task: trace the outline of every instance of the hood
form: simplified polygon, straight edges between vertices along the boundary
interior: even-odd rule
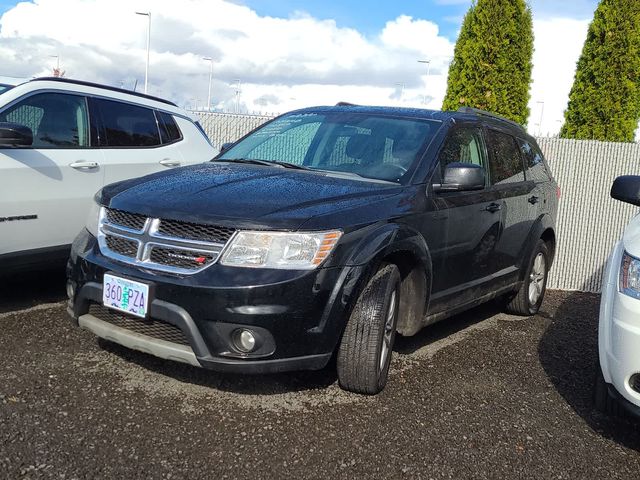
[[[214,223],[241,228],[272,228],[293,230],[312,217],[368,204],[396,195],[402,191],[402,186],[394,184],[347,179],[322,173],[267,166],[236,164],[219,162],[209,162],[203,164],[180,168],[106,186],[99,195],[98,202],[109,207],[156,217],[203,223]]]

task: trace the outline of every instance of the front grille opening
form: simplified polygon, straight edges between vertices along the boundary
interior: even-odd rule
[[[172,220],[160,220],[159,233],[163,235],[191,240],[215,243],[226,243],[236,230],[225,227],[192,223]]]
[[[89,309],[89,313],[98,319],[124,329],[153,338],[181,345],[190,346],[189,342],[182,330],[174,325],[155,319],[144,319],[110,309],[98,304],[92,304]]]
[[[110,250],[120,255],[135,258],[137,254],[138,248],[138,242],[115,236],[107,235],[105,239],[107,246]]]
[[[106,218],[109,223],[136,230],[143,230],[147,217],[143,215],[126,212],[114,209],[106,209]]]
[[[196,252],[158,247],[157,246],[152,248],[150,256],[150,261],[158,264],[181,268],[194,269],[202,268],[215,260],[218,257],[210,252]]]

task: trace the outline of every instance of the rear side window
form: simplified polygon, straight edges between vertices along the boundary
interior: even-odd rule
[[[550,179],[544,163],[544,159],[541,152],[533,145],[529,142],[518,138],[518,142],[525,166],[526,179],[538,182],[543,181],[549,181]]]
[[[523,163],[520,154],[519,148],[514,137],[508,134],[494,130],[488,129],[488,143],[490,154],[490,167],[492,184],[504,184],[524,181]]]
[[[151,147],[161,145],[160,134],[154,110],[143,107],[114,101],[99,99],[94,99],[94,103],[97,109],[98,115],[101,119],[102,127],[100,134],[100,145],[111,147]]]
[[[16,123],[27,127],[33,132],[33,141],[32,148],[84,148],[89,147],[89,124],[85,97],[76,95],[53,93],[43,93],[30,96],[20,101],[0,114],[0,122],[7,122]]]
[[[162,144],[166,144],[175,142],[181,140],[182,136],[178,126],[173,116],[167,113],[163,112],[155,111],[156,115]]]

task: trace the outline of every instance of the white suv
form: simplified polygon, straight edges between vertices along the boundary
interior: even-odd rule
[[[55,78],[40,78],[0,90],[0,273],[44,262],[64,261],[68,255],[70,244],[83,226],[96,192],[107,184],[175,167],[208,161],[217,153],[199,124],[184,111],[169,101],[120,89],[79,81]]]

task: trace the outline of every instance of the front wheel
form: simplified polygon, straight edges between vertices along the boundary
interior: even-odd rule
[[[400,290],[400,274],[397,266],[388,264],[381,267],[369,281],[359,297],[349,319],[339,347],[337,358],[337,371],[339,383],[343,389],[357,393],[368,394],[375,394],[381,391],[386,385],[396,331]]]
[[[519,290],[506,306],[506,311],[511,314],[527,316],[535,315],[538,311],[542,303],[545,294],[550,262],[549,251],[544,241],[539,240],[536,245],[533,255],[528,266],[524,280]]]

